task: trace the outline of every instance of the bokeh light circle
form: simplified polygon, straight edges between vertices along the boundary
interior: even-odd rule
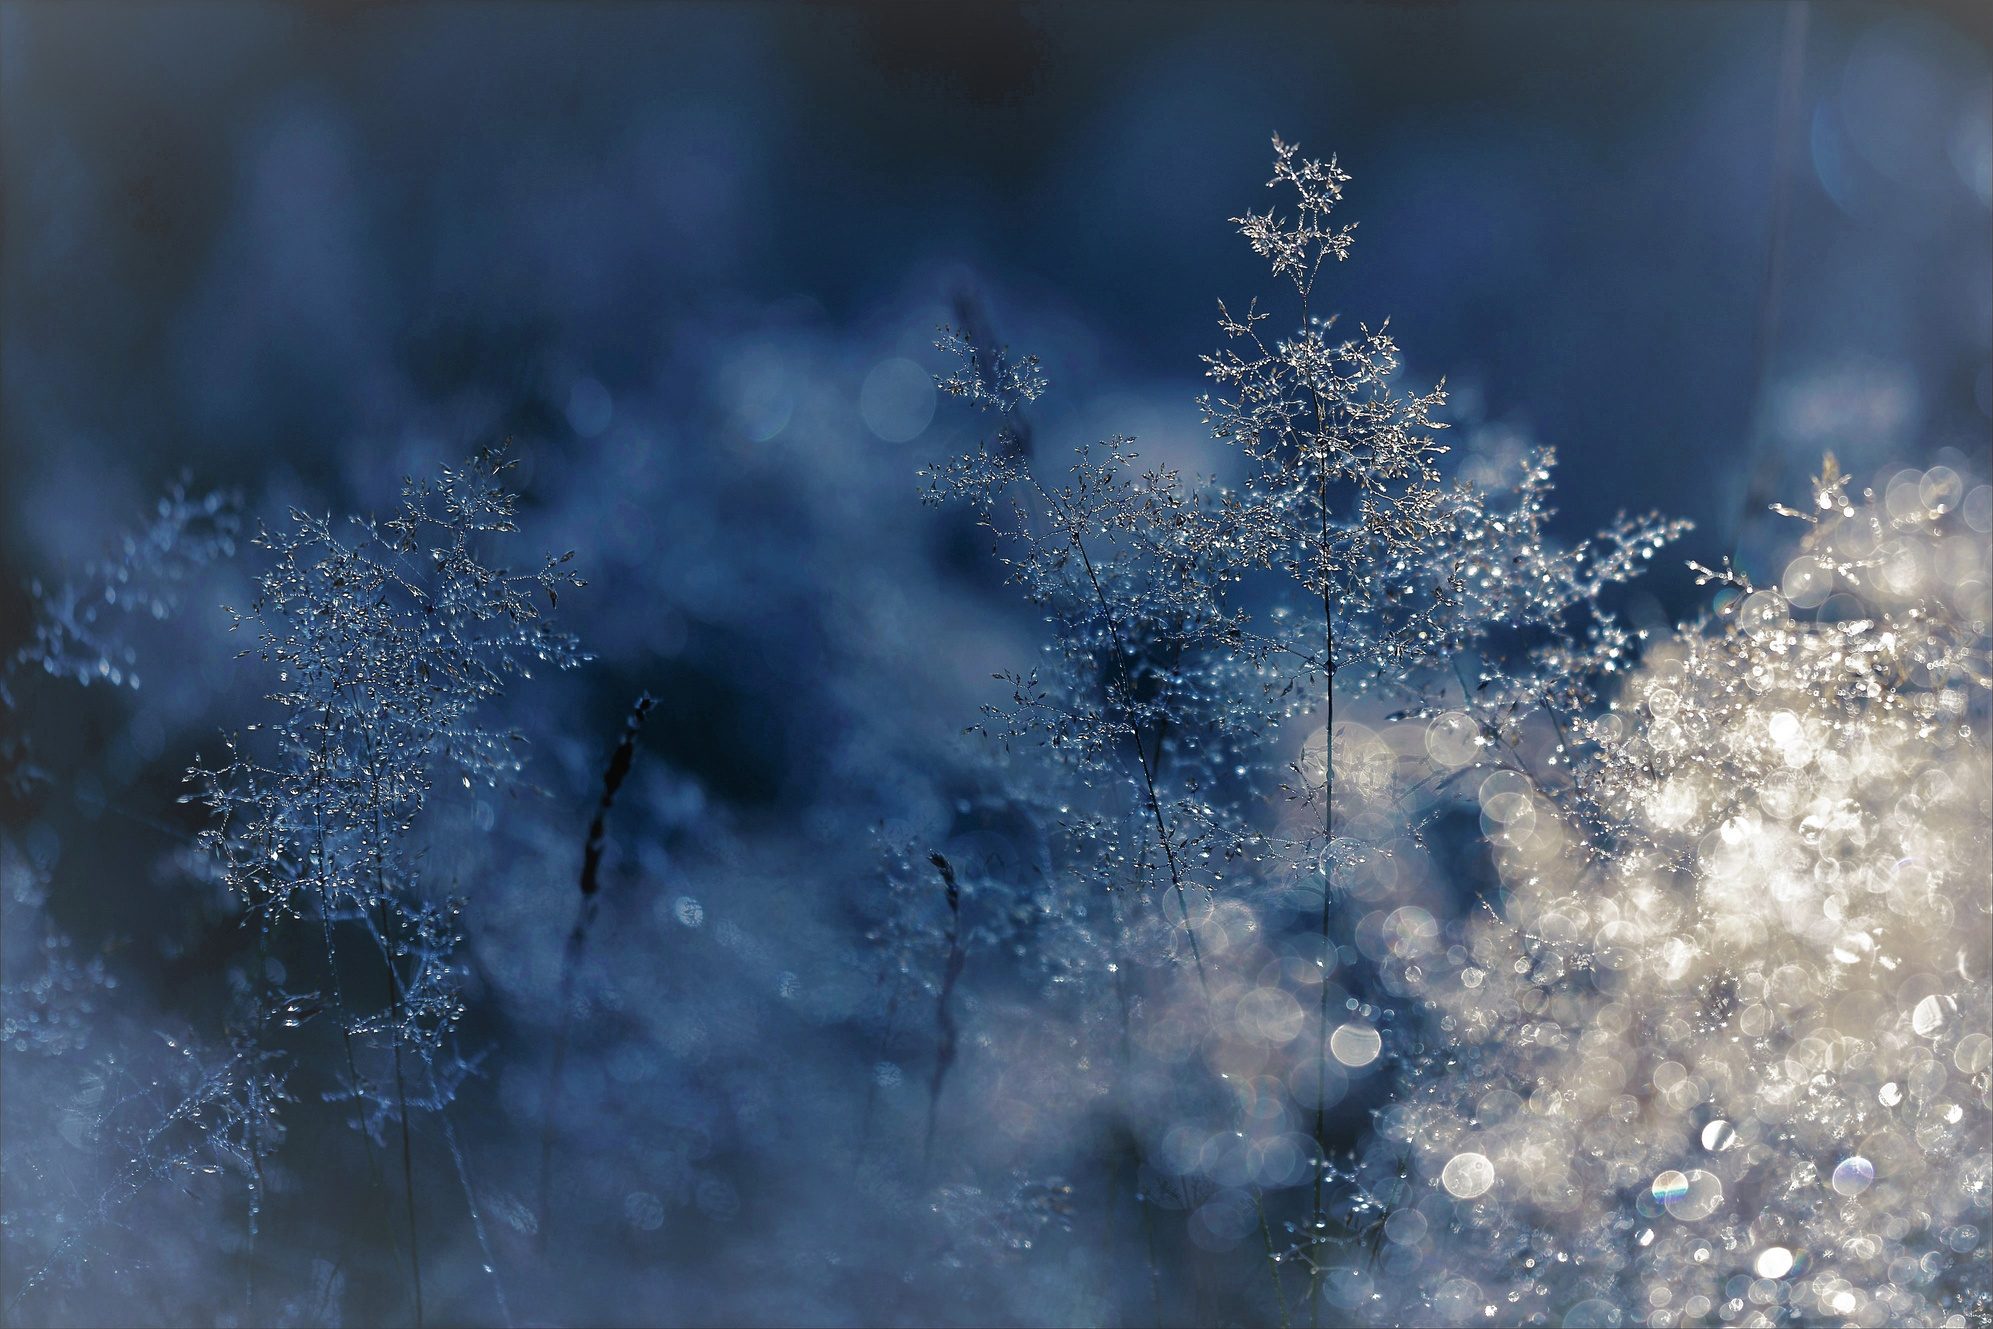
[[[1375,1028],[1366,1024],[1351,1022],[1339,1026],[1330,1037],[1330,1049],[1335,1058],[1344,1065],[1353,1068],[1367,1066],[1377,1059],[1381,1051],[1381,1036]]]
[[[1831,1180],[1832,1189],[1844,1196],[1851,1197],[1859,1195],[1873,1183],[1875,1175],[1873,1164],[1865,1157],[1855,1155],[1843,1160],[1835,1167]]]
[[[1485,1155],[1475,1152],[1463,1152],[1452,1157],[1442,1170],[1441,1183],[1449,1193],[1459,1199],[1471,1199],[1486,1193],[1494,1185],[1496,1174],[1492,1163]]]
[[[936,388],[932,377],[918,363],[902,358],[890,358],[875,365],[864,380],[859,397],[859,409],[866,426],[882,440],[895,443],[908,442],[922,434],[931,422],[936,408]]]

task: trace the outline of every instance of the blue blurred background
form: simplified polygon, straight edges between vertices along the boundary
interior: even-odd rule
[[[71,517],[65,485],[186,463],[263,484],[286,467],[308,485],[365,488],[370,463],[411,448],[506,432],[566,467],[593,465],[632,417],[673,421],[685,457],[719,446],[698,413],[734,405],[798,337],[837,353],[830,388],[851,404],[877,359],[924,355],[935,315],[965,286],[987,298],[1002,337],[1052,360],[1056,395],[1124,431],[1195,439],[1198,354],[1214,346],[1213,296],[1242,301],[1267,283],[1224,219],[1260,202],[1271,131],[1343,161],[1360,244],[1331,289],[1345,319],[1394,322],[1415,380],[1447,377],[1458,419],[1517,427],[1560,449],[1565,520],[1575,534],[1622,506],[1655,506],[1700,522],[1699,554],[1735,536],[1745,456],[1769,434],[1783,492],[1830,445],[1851,465],[1988,441],[1987,25],[1978,7],[1812,5],[1804,26],[1782,278],[1763,383],[1757,366],[1773,230],[1785,6],[937,6],[62,6],[6,7],[6,428],[13,560]],[[604,426],[565,410],[582,379],[601,385]],[[1684,610],[1682,579],[1662,577],[1655,593]]]
[[[5,187],[0,299],[0,648],[26,634],[29,578],[59,579],[133,522],[172,477],[243,490],[250,513],[386,510],[402,478],[510,438],[533,548],[573,549],[589,586],[560,607],[597,662],[514,702],[551,810],[497,821],[493,849],[466,851],[478,1036],[501,1048],[465,1128],[495,1174],[530,1131],[574,859],[604,755],[640,687],[661,697],[614,865],[630,930],[602,953],[598,998],[634,1031],[577,1050],[572,1102],[595,1146],[574,1145],[578,1193],[618,1196],[631,1169],[678,1169],[648,1187],[716,1224],[757,1222],[787,1101],[833,1116],[862,1088],[881,999],[852,949],[878,910],[870,827],[943,845],[1003,839],[959,738],[998,670],[1030,661],[1039,633],[962,513],[922,507],[918,469],[971,443],[978,423],[933,392],[935,324],[970,317],[1047,364],[1052,389],[1033,417],[1041,456],[1119,432],[1149,456],[1224,475],[1195,405],[1217,308],[1280,292],[1226,219],[1267,204],[1271,133],[1342,163],[1357,246],[1322,289],[1347,323],[1391,321],[1413,389],[1443,377],[1462,471],[1498,481],[1532,441],[1558,449],[1557,531],[1576,540],[1626,508],[1695,519],[1681,554],[1777,578],[1783,554],[1761,505],[1800,497],[1828,448],[1857,476],[1938,459],[1983,480],[1993,411],[1993,25],[1981,5],[553,4],[100,5],[0,5],[0,132]],[[171,802],[192,751],[263,692],[214,605],[247,594],[239,559],[158,639],[146,689],[49,699],[33,720],[55,792],[8,815],[55,879],[48,913],[79,939],[126,937],[129,998],[198,1021],[202,963],[223,964],[233,921],[163,888],[198,814]],[[819,1319],[884,1304],[796,1274],[789,1300],[680,1264],[676,1318]],[[1704,596],[1672,558],[1624,602],[1639,623],[1692,616]],[[623,1319],[660,1288],[604,1277],[562,1313]],[[664,1226],[704,1259],[744,1261],[742,1241]],[[1004,1138],[1057,1137],[1077,1119],[1050,1107]],[[844,1197],[828,1185],[806,1201],[835,1216]],[[620,1278],[644,1253],[601,1249]]]

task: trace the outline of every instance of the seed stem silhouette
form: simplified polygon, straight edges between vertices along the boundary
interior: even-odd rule
[[[538,1199],[537,1245],[542,1252],[546,1251],[551,1220],[551,1194],[554,1156],[557,1140],[557,1111],[571,1027],[575,984],[591,926],[598,912],[599,867],[606,840],[606,819],[620,788],[632,768],[639,733],[656,700],[646,692],[640,695],[626,720],[622,736],[604,772],[602,793],[589,828],[579,886],[581,898],[576,920],[565,945],[559,993],[559,1018],[543,1112]]]
[[[958,1031],[951,1007],[953,992],[966,964],[966,955],[961,932],[960,892],[954,869],[948,860],[937,851],[928,856],[943,880],[950,917],[946,938],[949,948],[937,1001],[936,1021],[937,1031],[936,1063],[930,1086],[930,1095],[922,1156],[922,1175],[927,1175],[938,1119],[938,1106],[944,1083],[956,1057]]]

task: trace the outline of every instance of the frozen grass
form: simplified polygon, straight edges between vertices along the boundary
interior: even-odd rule
[[[1274,141],[1277,205],[1234,219],[1293,307],[1222,314],[1203,410],[1227,478],[1147,464],[1128,437],[1046,458],[1045,369],[964,319],[942,387],[995,421],[990,436],[924,475],[933,501],[967,505],[1047,633],[1037,666],[1010,669],[973,742],[910,772],[877,755],[897,702],[859,703],[855,671],[823,685],[811,723],[848,787],[723,806],[673,766],[707,717],[663,687],[666,653],[631,653],[641,694],[605,764],[556,739],[571,807],[522,787],[523,735],[496,719],[514,682],[583,659],[546,617],[574,580],[556,558],[516,575],[495,560],[519,519],[496,454],[408,485],[393,519],[339,524],[304,513],[253,540],[253,597],[239,614],[264,711],[191,773],[208,826],[168,879],[214,932],[208,1005],[118,989],[119,956],[72,946],[47,912],[58,857],[41,830],[0,840],[8,914],[6,1294],[10,1320],[445,1321],[931,1321],[1361,1323],[1965,1322],[1987,1312],[1993,1030],[1988,1029],[1987,488],[1944,465],[1862,492],[1828,459],[1777,589],[1724,566],[1699,622],[1630,628],[1608,606],[1686,527],[1634,516],[1573,547],[1550,534],[1551,453],[1458,467],[1442,447],[1443,384],[1409,393],[1392,336],[1325,316],[1327,274],[1352,254],[1341,169]],[[173,495],[156,526],[77,590],[46,594],[8,686],[128,680],[134,662],[98,604],[161,606],[229,549],[232,508]],[[741,545],[736,601],[781,570],[799,602],[854,595],[831,568],[777,568]],[[845,624],[853,654],[911,669],[940,633]],[[830,669],[800,651],[783,687],[814,687]],[[41,781],[10,729],[10,788]],[[618,596],[605,629],[657,608]],[[848,867],[869,832],[879,867]]]

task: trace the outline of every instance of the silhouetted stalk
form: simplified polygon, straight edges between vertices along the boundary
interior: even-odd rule
[[[344,1055],[356,1101],[360,1104],[361,1118],[360,1136],[369,1176],[369,1187],[381,1201],[383,1225],[398,1280],[402,1274],[398,1242],[395,1236],[391,1200],[387,1192],[383,1171],[374,1152],[371,1134],[365,1123],[367,1086],[358,1069],[352,1041],[352,1033],[340,979],[331,925],[331,907],[322,876],[324,870],[321,865],[320,904],[324,940]]]
[[[606,817],[621,786],[632,766],[639,732],[655,701],[647,692],[640,695],[626,721],[623,735],[604,772],[602,794],[589,828],[579,886],[581,898],[577,917],[564,948],[559,995],[559,1017],[547,1089],[544,1097],[538,1201],[537,1248],[546,1251],[550,1226],[552,1173],[557,1134],[557,1110],[570,1032],[575,983],[590,929],[598,911],[599,866],[606,839]]]
[[[1327,717],[1324,730],[1324,821],[1327,858],[1323,868],[1321,930],[1320,990],[1315,1123],[1316,1154],[1314,1171],[1310,1234],[1310,1274],[1309,1289],[1311,1329],[1320,1329],[1320,1245],[1325,1227],[1324,1186],[1328,1162],[1326,1139],[1326,1079],[1329,1050],[1329,1005],[1328,960],[1331,944],[1333,845],[1333,760],[1332,734],[1334,707],[1332,667],[1325,691]],[[1333,631],[1327,596],[1323,599],[1330,654],[1333,650]]]
[[[955,1058],[958,1032],[950,1005],[953,992],[966,964],[966,954],[961,935],[960,892],[952,865],[937,851],[929,857],[943,879],[950,916],[947,938],[949,949],[937,1002],[936,1018],[937,1034],[936,1064],[930,1086],[930,1097],[922,1158],[923,1180],[928,1172],[938,1119],[938,1104],[945,1080]]]
[[[1271,1231],[1264,1207],[1262,1190],[1256,1183],[1252,1190],[1260,1232],[1276,1295],[1282,1329],[1289,1329],[1290,1320],[1283,1287],[1280,1279],[1279,1258],[1274,1249]]]

